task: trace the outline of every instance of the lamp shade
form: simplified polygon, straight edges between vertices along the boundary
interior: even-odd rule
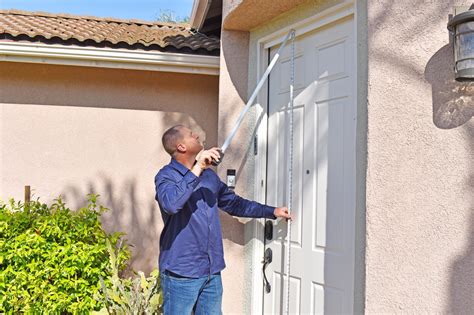
[[[453,17],[448,24],[448,30],[453,34],[454,42],[455,79],[459,81],[474,81],[474,10],[469,10]]]

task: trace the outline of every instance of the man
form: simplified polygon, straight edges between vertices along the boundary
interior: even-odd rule
[[[159,268],[163,293],[163,308],[165,315],[186,315],[194,311],[196,315],[205,314],[221,314],[222,294],[221,270],[225,267],[223,251],[221,228],[218,213],[218,207],[234,216],[276,219],[278,217],[290,219],[287,207],[275,208],[239,197],[222,182],[214,171],[209,169],[213,161],[219,161],[220,153],[218,148],[204,150],[198,136],[185,126],[177,125],[167,130],[163,135],[162,140],[164,148],[171,156],[171,162],[160,170],[155,178],[156,199],[160,207],[164,225],[160,240]]]

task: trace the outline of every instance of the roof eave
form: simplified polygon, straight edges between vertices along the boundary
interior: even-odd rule
[[[10,42],[0,42],[0,61],[34,63],[110,68],[142,70],[185,73],[212,75],[219,75],[219,56],[214,56],[173,53],[143,51],[120,49],[85,47],[74,47],[58,45],[52,45]]]
[[[224,17],[223,24],[223,28],[227,30],[250,31],[255,28],[268,22],[278,16],[286,13],[307,1],[308,0],[281,0],[277,1],[271,0],[261,0],[257,1],[251,0],[240,0],[240,3],[234,5],[231,11]]]

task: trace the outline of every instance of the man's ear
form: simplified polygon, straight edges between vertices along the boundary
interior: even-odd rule
[[[184,144],[180,143],[178,143],[177,146],[177,151],[181,153],[185,153],[186,151],[186,146]]]

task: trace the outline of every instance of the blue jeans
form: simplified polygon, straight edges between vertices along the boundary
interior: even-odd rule
[[[223,291],[221,277],[220,273],[198,278],[191,278],[183,277],[166,271],[160,274],[161,285],[163,293],[163,307],[164,315],[184,315],[191,314],[193,310],[195,315],[221,315],[222,295]]]

